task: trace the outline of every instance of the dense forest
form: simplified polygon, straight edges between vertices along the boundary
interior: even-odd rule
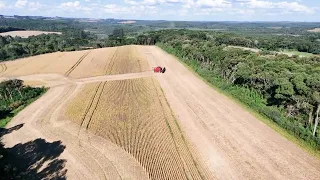
[[[5,27],[0,27],[0,33],[8,32],[13,31],[24,31],[25,29],[11,27],[9,26],[3,26]]]
[[[247,47],[252,48],[256,48],[267,51],[278,51],[291,49],[289,50],[295,50],[301,52],[306,52],[316,54],[320,54],[320,33],[311,33],[304,36],[282,36],[270,35],[258,36],[240,35],[233,33],[220,32],[212,31],[202,31],[203,33],[196,31],[195,35],[197,33],[211,37],[212,37],[214,45],[229,45]],[[147,38],[151,38],[145,35],[146,33],[137,37],[137,44],[147,44],[149,43]],[[157,41],[157,37],[153,37],[153,38],[148,40],[156,41]],[[202,37],[205,39],[207,37]]]
[[[222,44],[240,46],[252,48],[256,48],[264,50],[273,51],[288,50],[286,49],[295,50],[301,52],[306,52],[316,54],[320,54],[320,33],[313,33],[307,34],[303,36],[278,35],[250,36],[237,36],[233,34],[221,33],[211,33],[215,37],[215,41],[221,45]]]
[[[30,37],[25,39],[17,37],[0,37],[0,61],[41,54],[59,51],[69,51],[80,50],[88,48],[97,48],[131,44],[152,44],[157,39],[146,39],[145,34],[151,31],[157,31],[163,29],[169,29],[182,28],[202,31],[215,39],[215,45],[232,45],[253,48],[258,48],[264,51],[271,51],[292,50],[316,54],[320,54],[320,33],[312,33],[307,31],[320,26],[320,23],[293,23],[289,22],[271,23],[254,22],[256,23],[236,22],[196,22],[154,21],[136,21],[132,24],[120,24],[123,20],[110,19],[93,21],[93,22],[83,19],[66,19],[62,18],[54,19],[47,19],[43,18],[37,19],[26,17],[16,18],[0,18],[0,32],[4,32],[16,30],[37,30],[62,32],[62,35],[51,34],[34,37]]]
[[[271,119],[276,123],[296,136],[301,138],[320,150],[320,131],[318,127],[319,122],[320,104],[320,57],[315,56],[308,58],[300,58],[296,56],[290,57],[286,55],[265,55],[261,54],[234,48],[226,48],[225,44],[221,43],[221,37],[212,35],[211,33],[201,31],[181,30],[162,30],[160,31],[150,32],[140,37],[140,44],[156,44],[168,52],[173,54],[180,58],[186,64],[194,68],[194,70],[209,82],[232,95],[263,115]]]
[[[85,49],[89,46],[96,46],[96,37],[89,33],[79,30],[70,30],[61,35],[53,34],[34,36],[28,38],[24,38],[7,36],[0,36],[0,61],[13,59],[35,55],[60,51],[73,51],[78,50]]]
[[[28,86],[24,86],[22,80],[14,79],[12,80],[4,81],[0,83],[0,128],[5,126],[8,120],[23,107],[27,105],[36,98],[38,97],[46,91],[46,88],[36,88]]]

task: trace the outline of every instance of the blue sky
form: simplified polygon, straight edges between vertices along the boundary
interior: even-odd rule
[[[189,20],[212,21],[320,21],[320,0],[75,0],[77,1],[69,0],[0,0],[0,14],[11,15],[33,15],[52,16],[75,17],[102,18],[144,19],[157,20]]]

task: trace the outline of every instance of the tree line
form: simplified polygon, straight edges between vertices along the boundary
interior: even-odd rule
[[[312,33],[306,34],[302,36],[298,35],[297,36],[283,35],[275,35],[253,36],[241,36],[230,33],[213,33],[216,42],[220,45],[224,44],[229,45],[241,46],[245,47],[254,48],[258,48],[264,50],[272,51],[287,50],[295,50],[301,52],[306,52],[316,54],[320,54],[320,33]]]
[[[37,36],[33,36],[26,38],[6,36],[0,36],[0,61],[9,60],[24,57],[54,52],[61,51],[72,51],[84,49],[89,46],[96,46],[96,36],[86,32],[79,30],[73,29],[75,30],[70,30],[65,32],[61,35],[55,34],[49,34],[45,35],[45,34]]]
[[[309,143],[320,150],[320,133],[319,129],[320,97],[320,57],[316,56],[308,58],[290,57],[286,55],[263,55],[249,51],[233,48],[226,48],[225,44],[221,43],[221,36],[216,36],[209,32],[185,30],[162,30],[147,33],[140,37],[139,44],[156,44],[165,50],[177,56],[184,62],[192,67],[202,76],[208,81],[239,99],[255,110],[271,119],[279,125],[293,134]]]
[[[46,88],[36,88],[28,86],[24,86],[23,83],[25,83],[21,80],[15,79],[11,79],[13,80],[4,81],[0,83],[0,127],[4,127],[4,125],[8,122],[2,122],[5,121],[7,117],[11,117],[12,114],[19,108],[23,106],[27,106],[30,101],[31,100],[38,97],[46,91]]]
[[[0,27],[0,33],[8,32],[13,31],[23,31],[26,29],[12,27],[6,26],[4,27]]]

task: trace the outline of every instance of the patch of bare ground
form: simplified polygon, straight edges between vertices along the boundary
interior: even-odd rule
[[[307,31],[310,32],[319,33],[320,32],[320,28],[315,28]]]
[[[55,32],[39,31],[9,31],[11,32],[0,33],[0,36],[7,36],[18,37],[27,38],[31,36],[37,36],[43,34],[59,34],[59,35],[63,33],[59,32]]]

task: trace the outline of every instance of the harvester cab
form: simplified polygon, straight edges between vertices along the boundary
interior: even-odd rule
[[[155,74],[156,73],[165,73],[166,69],[165,67],[158,66],[153,68]]]

